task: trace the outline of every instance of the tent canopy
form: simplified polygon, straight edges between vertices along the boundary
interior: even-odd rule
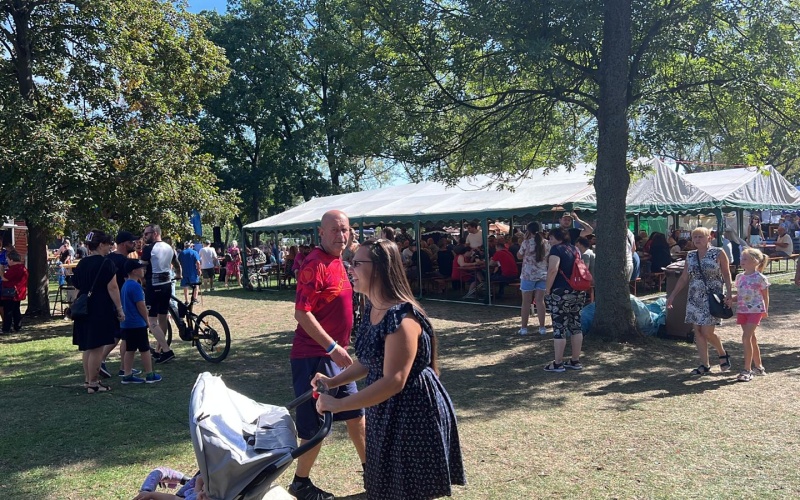
[[[324,213],[335,208],[347,214],[352,224],[360,226],[416,222],[425,223],[485,218],[509,218],[513,216],[535,215],[540,212],[558,209],[597,210],[596,195],[592,182],[595,165],[583,163],[572,169],[562,168],[549,172],[539,169],[532,171],[508,190],[498,190],[496,181],[487,175],[464,179],[455,186],[432,182],[401,185],[360,192],[316,198],[284,212],[244,226],[248,231],[271,231],[311,229],[318,225]],[[631,214],[658,214],[706,212],[716,209],[800,209],[800,192],[772,167],[731,169],[685,175],[680,175],[656,158],[645,162],[651,163],[653,171],[630,186],[626,199],[627,211]]]

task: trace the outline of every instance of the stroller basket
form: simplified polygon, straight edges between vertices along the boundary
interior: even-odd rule
[[[199,375],[192,391],[190,407],[190,430],[194,449],[200,471],[206,483],[206,491],[212,500],[261,499],[275,480],[291,463],[293,459],[319,444],[330,431],[332,416],[328,413],[321,428],[313,438],[302,446],[298,447],[295,425],[288,411],[311,398],[311,391],[298,398],[285,407],[280,407],[258,403],[237,392],[227,388],[220,377],[205,372]]]

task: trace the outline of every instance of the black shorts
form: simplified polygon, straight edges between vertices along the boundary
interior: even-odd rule
[[[148,285],[145,291],[145,299],[148,311],[148,317],[156,317],[161,314],[168,314],[172,291],[172,283],[165,283],[167,284],[155,285]]]
[[[206,269],[201,269],[202,277],[203,278],[211,279],[213,280],[215,276],[215,269],[213,268],[208,268]]]
[[[138,328],[121,328],[120,331],[122,337],[121,338],[126,341],[126,352],[133,352],[138,350],[140,352],[148,352],[150,348],[148,336],[148,331],[147,327],[140,327]]]
[[[328,356],[300,359],[290,359],[291,364],[294,392],[298,397],[306,392],[311,388],[310,383],[317,372],[322,373],[329,377],[333,377],[342,371],[335,364]],[[318,430],[323,419],[316,410],[316,400],[312,399],[297,407],[295,422],[298,437],[307,440],[312,438]],[[364,415],[364,409],[336,413],[333,417],[333,421],[344,421],[353,419]],[[340,399],[358,392],[355,382],[337,388],[335,397]]]

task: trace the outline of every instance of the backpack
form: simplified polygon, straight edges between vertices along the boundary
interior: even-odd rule
[[[570,277],[567,277],[562,271],[558,270],[564,278],[569,284],[574,291],[583,292],[588,291],[591,289],[593,282],[593,278],[588,268],[577,251],[573,249],[574,257],[575,257]]]

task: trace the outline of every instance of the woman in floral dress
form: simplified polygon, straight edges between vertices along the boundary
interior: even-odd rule
[[[692,371],[691,375],[704,375],[710,371],[708,344],[712,344],[718,352],[720,370],[724,372],[730,370],[730,356],[724,348],[718,334],[714,332],[717,319],[710,314],[709,305],[709,293],[723,293],[723,283],[726,291],[725,298],[726,305],[731,306],[732,286],[728,259],[723,249],[711,246],[709,239],[711,233],[707,228],[699,227],[692,231],[692,243],[698,249],[688,252],[682,275],[667,300],[667,308],[671,308],[674,299],[688,282],[689,286],[685,322],[694,325],[695,341],[702,365]]]
[[[366,377],[366,388],[341,400],[322,394],[317,401],[317,411],[339,412],[366,407],[366,433],[367,455],[364,479],[368,499],[385,500],[422,500],[452,495],[452,484],[465,485],[465,477],[455,414],[452,402],[438,377],[436,348],[437,340],[426,314],[415,300],[405,275],[401,256],[395,243],[388,240],[366,241],[357,251],[350,270],[353,276],[354,289],[367,297],[367,304],[356,341],[357,361],[332,379],[318,373],[312,381],[312,387],[319,381],[332,388]]]

